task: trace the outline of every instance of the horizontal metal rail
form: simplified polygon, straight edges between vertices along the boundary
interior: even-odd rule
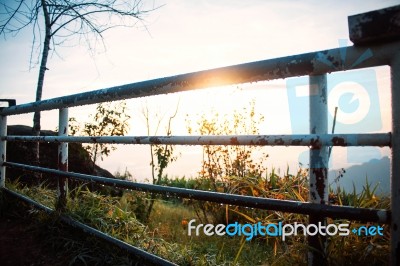
[[[365,222],[369,222],[390,223],[390,211],[384,210],[361,208],[357,208],[346,206],[320,205],[322,204],[283,200],[246,196],[231,194],[196,190],[140,183],[123,180],[107,178],[91,175],[69,172],[10,162],[5,162],[4,165],[8,167],[57,175],[87,181],[94,182],[105,185],[146,192],[151,192],[173,196],[198,200],[214,202],[260,209],[286,212],[310,215],[317,214],[333,218],[343,218]]]
[[[21,114],[30,112],[64,108],[70,107],[132,98],[136,98],[153,95],[158,95],[204,88],[208,87],[228,85],[287,78],[290,77],[310,75],[315,75],[339,71],[371,67],[385,65],[389,65],[392,57],[396,52],[400,51],[400,41],[397,41],[384,44],[369,45],[368,49],[362,46],[352,46],[314,52],[241,64],[208,70],[150,80],[82,93],[14,106],[8,107],[0,110],[0,116]],[[345,49],[346,53],[346,58],[343,62],[342,53]],[[368,58],[368,60],[358,60],[361,58]]]
[[[69,225],[79,229],[94,236],[104,240],[121,248],[127,251],[131,254],[139,258],[143,261],[150,263],[153,265],[177,265],[157,256],[135,247],[127,243],[113,237],[109,236],[109,235],[91,227],[76,220],[66,215],[60,215],[59,217],[61,221]],[[2,188],[2,192],[3,191],[12,196],[17,198],[34,207],[49,214],[55,213],[54,210],[37,202],[26,196],[6,188]]]
[[[93,137],[71,136],[9,136],[1,137],[0,139],[8,141],[53,142],[98,143],[127,144],[158,144],[181,145],[247,145],[270,146],[361,146],[390,146],[391,142],[391,133],[377,133],[373,134],[324,134],[294,135],[241,135],[219,136],[155,136],[151,137],[145,136],[109,136]]]
[[[22,195],[5,187],[3,187],[1,191],[14,197],[16,197],[22,200],[26,203],[36,208],[49,214],[53,213],[54,210],[46,206],[41,204],[30,198],[28,196]]]

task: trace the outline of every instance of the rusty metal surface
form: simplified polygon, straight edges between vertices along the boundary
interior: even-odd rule
[[[348,17],[349,33],[350,40],[356,45],[364,45],[376,42],[385,42],[400,39],[400,5],[391,7],[351,16]]]
[[[1,141],[0,139],[0,188],[3,188],[5,185],[6,169],[7,168],[3,166],[3,164],[6,160],[6,141],[2,139]],[[0,137],[4,137],[7,136],[7,116],[0,116]]]
[[[104,136],[100,137],[58,136],[8,136],[0,138],[1,140],[14,141],[29,141],[52,142],[66,142],[89,143],[134,144],[160,144],[183,145],[245,145],[268,146],[316,146],[320,145],[333,146],[380,146],[378,147],[390,146],[391,142],[391,133],[372,133],[368,134],[317,134],[301,135],[297,134],[293,135],[241,135],[219,136],[155,136],[151,137],[145,136]]]
[[[57,197],[56,210],[63,211],[66,207],[67,202],[68,184],[68,179],[63,176],[59,176],[58,179],[57,193]],[[64,142],[59,142],[58,147],[58,170],[66,172],[68,171],[68,143]],[[64,136],[68,136],[68,108],[64,108],[59,110],[59,125],[58,136],[62,137]]]
[[[400,265],[400,193],[400,53],[397,53],[393,58],[391,65],[391,79],[392,85],[391,89],[392,99],[391,97],[392,105],[392,133],[393,135],[391,148],[391,209],[393,213],[393,219],[391,225],[391,265]]]
[[[309,191],[309,202],[318,204],[325,205],[329,204],[328,197],[328,151],[329,147],[320,143],[316,143],[310,146]],[[309,90],[310,134],[328,134],[328,116],[327,81],[327,74],[315,76],[309,76]],[[327,240],[326,236],[318,235],[309,235],[307,239],[310,247],[308,254],[308,259],[309,265],[324,265],[327,263],[326,258],[326,254]],[[309,216],[309,224],[317,224],[321,223],[325,226],[327,222],[325,217],[319,213]]]
[[[364,222],[368,222],[390,223],[390,211],[384,210],[361,208],[357,208],[346,206],[336,206],[324,205],[313,203],[274,199],[239,195],[215,192],[197,190],[156,185],[140,183],[117,179],[107,178],[96,176],[70,172],[67,173],[62,171],[34,166],[10,162],[3,163],[8,167],[16,168],[31,171],[35,171],[68,177],[91,182],[94,182],[105,185],[146,192],[150,192],[180,197],[212,202],[263,209],[303,214],[319,214],[328,217],[349,219]]]
[[[356,60],[367,51],[362,47],[346,46],[346,59],[342,61],[341,51],[345,48],[339,48],[259,61],[191,73],[145,81],[77,94],[14,106],[0,110],[0,115],[13,115],[36,111],[48,110],[125,99],[172,93],[182,91],[186,91],[216,86],[229,85],[285,78],[299,76],[323,74],[338,71],[385,65],[389,64],[393,53],[400,50],[400,42],[391,42],[393,43],[382,44],[378,46],[368,46],[368,52],[374,56],[360,62]]]
[[[310,179],[310,200],[315,203],[326,204],[328,200],[327,167],[328,169],[328,145],[319,142],[317,143],[313,143],[310,148],[310,169],[309,173]],[[328,131],[327,88],[327,75],[310,76],[310,128],[310,134],[320,134],[327,135]],[[336,142],[340,142],[337,137],[335,138]]]

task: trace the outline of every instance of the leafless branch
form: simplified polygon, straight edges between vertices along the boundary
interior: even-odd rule
[[[105,45],[103,33],[111,29],[118,27],[134,27],[139,22],[143,23],[143,19],[146,14],[158,8],[153,6],[151,9],[144,10],[142,0],[134,0],[130,1],[126,0],[15,0],[14,2],[10,1],[1,5],[3,12],[0,13],[0,35],[16,34],[28,26],[32,26],[33,35],[32,42],[30,62],[30,68],[40,61],[34,57],[39,57],[43,40],[45,29],[50,28],[52,51],[54,54],[56,48],[62,45],[84,41],[87,46],[89,51],[94,51],[96,43],[100,41],[102,47],[105,49]],[[42,14],[47,9],[49,22],[42,21],[46,16]],[[43,9],[43,5],[46,5],[46,9]]]

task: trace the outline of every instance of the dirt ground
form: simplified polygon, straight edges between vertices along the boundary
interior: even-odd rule
[[[145,265],[140,258],[134,258],[125,252],[111,245],[64,224],[56,223],[50,219],[36,219],[39,212],[30,213],[32,209],[21,208],[20,204],[13,201],[14,205],[0,204],[0,266],[15,266],[24,265],[33,266],[50,265],[54,266],[69,265]]]
[[[28,265],[32,266],[41,265],[63,265],[68,264],[65,260],[65,258],[57,258],[56,254],[52,254],[51,250],[45,247],[41,240],[40,234],[35,226],[32,225],[33,223],[27,219],[11,216],[3,217],[0,218],[0,264],[4,266],[7,265]]]

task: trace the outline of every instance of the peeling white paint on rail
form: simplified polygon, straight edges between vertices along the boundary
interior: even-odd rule
[[[67,201],[68,185],[68,179],[62,176],[58,177],[57,198],[56,208],[59,210],[62,210],[66,208]],[[68,170],[68,143],[64,142],[59,142],[58,146],[58,169],[67,172]],[[63,108],[59,110],[59,129],[58,136],[63,137],[68,136],[68,108]]]
[[[0,142],[0,188],[4,188],[5,187],[6,167],[2,165],[6,160],[6,141],[3,139],[1,139]],[[0,137],[5,137],[7,134],[7,116],[1,116],[0,114]]]
[[[95,137],[73,136],[6,136],[1,138],[2,141],[24,141],[57,142],[96,143],[131,144],[160,144],[183,145],[243,145],[266,146],[316,146],[320,145],[327,146],[380,146],[378,147],[390,146],[391,140],[391,133],[372,133],[370,134],[321,134],[299,135],[242,135],[220,136],[155,136],[151,137],[145,136],[109,136]]]
[[[389,64],[392,56],[395,52],[400,50],[400,41],[367,47],[374,56],[355,65],[353,63],[366,51],[365,47],[352,46],[344,48],[339,48],[259,61],[202,71],[134,83],[98,90],[35,102],[10,107],[0,110],[0,115],[13,115],[31,112],[63,108],[125,99],[172,93],[182,91],[186,91],[210,87],[245,83],[286,78],[290,77],[310,75],[315,75],[339,71],[385,65]],[[346,58],[344,62],[341,57],[341,50],[346,49]],[[326,64],[322,62],[330,62],[330,64]]]

